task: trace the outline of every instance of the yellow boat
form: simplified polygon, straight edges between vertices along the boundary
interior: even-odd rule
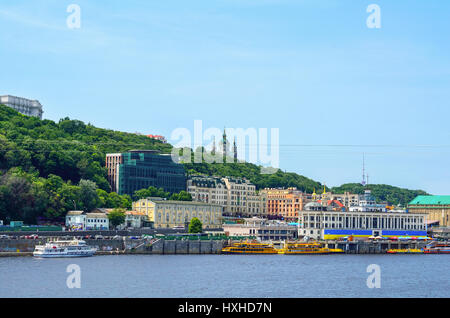
[[[253,242],[240,242],[238,243],[234,243],[230,246],[223,248],[221,251],[222,254],[276,254],[279,252],[272,245],[263,243]]]
[[[330,249],[328,250],[332,253],[344,253],[344,250],[342,249],[336,248],[334,249]]]
[[[424,253],[423,250],[419,249],[391,249],[387,250],[387,253],[392,254],[417,254]]]
[[[293,255],[302,254],[328,254],[343,251],[339,249],[335,249],[331,250],[322,246],[321,244],[316,242],[308,243],[287,242],[283,245],[285,246],[278,251],[279,254]]]

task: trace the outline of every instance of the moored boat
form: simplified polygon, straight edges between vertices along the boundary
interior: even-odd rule
[[[250,242],[245,242],[234,243],[230,246],[225,247],[221,251],[222,254],[276,254],[279,252],[270,244],[254,242]]]
[[[393,254],[419,254],[424,253],[422,249],[390,249],[386,251],[388,252],[386,253]]]
[[[277,252],[280,254],[292,255],[309,254],[327,254],[339,252],[344,252],[340,249],[333,249],[333,251],[328,248],[324,247],[319,243],[315,242],[309,243],[286,242],[283,247]]]
[[[424,253],[427,254],[450,254],[450,243],[446,242],[441,243],[439,242],[435,242],[426,246],[423,250]]]
[[[33,253],[33,256],[41,258],[46,258],[69,257],[84,257],[93,256],[97,249],[93,247],[88,246],[85,241],[79,240],[72,240],[70,241],[56,241],[48,242],[44,245],[37,245]]]
[[[333,249],[329,249],[330,253],[344,253],[344,250],[343,249],[335,248]]]

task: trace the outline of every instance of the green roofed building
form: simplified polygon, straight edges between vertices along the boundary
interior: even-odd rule
[[[133,195],[135,191],[153,186],[157,188],[161,188],[165,191],[173,193],[177,193],[186,189],[186,175],[184,166],[173,161],[171,155],[160,155],[158,151],[146,150],[130,150],[130,152],[118,154],[108,154],[106,159],[107,163],[108,175],[112,190],[120,194],[126,194]]]
[[[446,227],[450,226],[449,220],[450,210],[450,195],[419,195],[408,204],[408,212],[415,213],[428,213],[428,221],[429,225],[437,225]]]

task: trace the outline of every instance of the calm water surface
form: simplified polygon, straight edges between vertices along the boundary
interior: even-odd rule
[[[30,257],[8,258],[0,258],[0,297],[450,297],[450,255],[303,255],[299,256],[269,255],[121,255],[117,256],[96,256],[88,258],[58,259],[37,259]],[[69,289],[66,284],[67,277],[71,274],[65,271],[69,264],[78,264],[81,269],[81,289]],[[371,289],[367,287],[366,282],[369,275],[366,271],[369,264],[378,264],[381,269],[381,289]]]

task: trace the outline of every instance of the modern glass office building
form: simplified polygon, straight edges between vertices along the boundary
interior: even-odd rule
[[[161,188],[168,192],[177,193],[186,189],[186,174],[183,165],[173,162],[171,155],[161,155],[154,151],[136,150],[120,154],[121,160],[115,165],[117,170],[115,174],[116,182],[116,189],[119,194],[126,194],[133,195],[135,191],[153,186],[157,188]]]

